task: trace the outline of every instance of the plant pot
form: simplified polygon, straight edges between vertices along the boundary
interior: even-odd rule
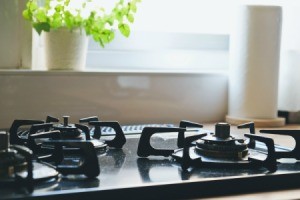
[[[66,28],[61,28],[56,30],[52,30],[49,32],[43,33],[45,56],[45,65],[46,69],[51,70],[72,70],[79,71],[85,69],[87,51],[88,43],[88,38],[83,30],[75,29],[71,31]]]

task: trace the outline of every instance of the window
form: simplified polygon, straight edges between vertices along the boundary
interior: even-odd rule
[[[105,69],[109,70],[116,69],[149,70],[178,70],[188,71],[209,70],[221,70],[228,69],[229,64],[228,60],[229,40],[229,36],[233,19],[233,14],[239,4],[254,4],[279,5],[288,7],[298,3],[296,0],[289,1],[267,0],[253,0],[249,1],[233,0],[163,0],[143,0],[139,7],[135,22],[132,27],[133,32],[130,38],[126,39],[120,36],[103,50],[91,40],[90,45],[90,49],[87,66],[91,69]]]
[[[218,20],[222,19],[226,21],[229,20],[226,12],[222,12],[223,6],[215,6],[216,1],[198,0],[143,0],[138,9],[132,29],[132,35],[127,39],[117,35],[116,40],[103,49],[91,40],[87,62],[87,67],[94,70],[99,69],[108,69],[106,70],[118,69],[155,71],[184,70],[211,70],[226,69],[228,65],[228,42],[229,40],[227,28],[223,25],[219,26]],[[225,2],[220,4],[226,5]]]
[[[116,34],[116,39],[110,44],[103,48],[91,39],[87,59],[87,69],[94,70],[144,70],[149,71],[153,70],[157,71],[182,70],[213,70],[226,69],[228,65],[228,55],[229,37],[225,27],[219,26],[218,20],[228,18],[226,11],[221,13],[222,6],[215,7],[215,1],[199,0],[144,0],[139,5],[134,24],[131,27],[132,31],[131,35],[128,39]],[[43,55],[38,55],[34,66],[42,66]],[[95,0],[95,4],[109,1]],[[43,48],[41,39],[38,43],[38,47]],[[37,53],[43,52],[39,50]]]
[[[292,0],[287,2],[276,0],[266,0],[262,1],[254,0],[248,1],[232,0],[143,0],[139,5],[134,24],[131,25],[132,32],[130,38],[125,38],[120,35],[116,35],[116,39],[110,44],[103,48],[91,39],[87,59],[87,70],[94,70],[107,71],[122,70],[167,71],[174,70],[178,71],[201,70],[224,70],[228,69],[229,32],[231,28],[232,16],[237,5],[242,3],[287,5],[296,4],[296,0]],[[95,4],[102,3],[106,3],[109,8],[111,5],[111,0],[94,0]],[[35,61],[35,66],[41,66],[43,55],[38,55],[39,61]],[[42,44],[40,40],[38,48],[42,48]]]

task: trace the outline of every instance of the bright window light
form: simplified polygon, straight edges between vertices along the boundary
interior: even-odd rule
[[[229,61],[228,55],[229,49],[229,37],[234,14],[240,4],[269,5],[279,5],[285,8],[289,7],[300,6],[300,0],[192,0],[143,0],[138,5],[134,23],[130,25],[131,29],[131,34],[129,38],[125,38],[117,34],[115,40],[104,48],[101,47],[91,39],[89,46],[89,51],[87,57],[87,69],[98,70],[151,70],[187,70],[191,71],[200,70],[224,70],[228,69]],[[87,6],[91,9],[98,9],[103,6],[108,13],[118,0],[92,0]],[[82,5],[83,0],[72,0],[72,9]],[[38,55],[38,66],[42,66],[43,55]],[[283,36],[287,35],[283,29]],[[287,27],[287,23],[282,27]]]

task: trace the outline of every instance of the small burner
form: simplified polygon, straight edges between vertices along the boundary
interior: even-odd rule
[[[76,128],[75,124],[69,124],[69,117],[71,116],[63,116],[63,120],[64,120],[63,124],[54,124],[53,127],[54,130],[59,130],[61,134],[64,139],[82,139],[81,133],[77,127]]]
[[[237,159],[241,160],[243,158],[247,155],[248,155],[248,149],[247,144],[246,144],[244,139],[235,139],[234,137],[230,136],[230,125],[227,123],[217,123],[215,127],[215,134],[211,133],[207,135],[196,141],[196,150],[199,154],[216,158],[220,158]]]

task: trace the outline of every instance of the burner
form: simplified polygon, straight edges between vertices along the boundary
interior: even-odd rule
[[[80,119],[80,124],[69,124],[69,116],[63,116],[64,120],[62,124],[58,123],[59,119],[54,117],[48,116],[45,122],[37,120],[15,120],[12,125],[10,129],[11,137],[11,143],[13,144],[26,145],[36,153],[41,153],[46,152],[53,151],[54,147],[50,145],[45,145],[46,139],[51,140],[61,140],[88,141],[92,143],[97,152],[101,154],[106,152],[107,146],[117,148],[122,148],[126,141],[123,130],[122,131],[121,127],[118,122],[100,122],[97,116]],[[116,134],[112,140],[100,140],[101,134],[101,127],[108,127],[113,128]],[[68,151],[76,151],[77,149],[67,147],[63,147]],[[87,123],[92,128],[90,128],[82,123]],[[30,126],[29,130],[23,129],[27,126]],[[36,134],[38,133],[44,133],[42,134]]]
[[[274,141],[270,138],[255,135],[255,130],[254,123],[248,123],[237,126],[239,128],[247,128],[250,130],[250,134],[245,134],[244,136],[250,139],[238,139],[230,135],[230,125],[226,123],[217,123],[215,127],[215,134],[200,128],[204,127],[199,124],[187,121],[182,121],[179,128],[156,128],[146,127],[143,131],[139,142],[137,154],[141,157],[147,157],[151,155],[172,156],[176,161],[180,163],[183,169],[187,169],[191,166],[205,167],[203,166],[226,167],[264,167],[271,171],[275,171],[277,169],[275,153]],[[150,141],[151,136],[157,133],[165,133],[168,132],[178,132],[178,136],[177,145],[180,149],[156,149],[151,146]],[[267,148],[267,152],[265,153],[256,148],[256,141],[265,144]],[[192,127],[198,129],[193,136],[185,137],[185,132]]]
[[[200,154],[205,156],[209,156],[215,158],[222,158],[235,159],[240,160],[244,158],[248,155],[248,149],[247,144],[246,144],[244,139],[235,139],[234,137],[230,136],[230,125],[226,123],[217,123],[215,127],[215,134],[211,133],[212,134],[207,135],[196,141],[196,146],[195,150]]]
[[[0,186],[6,187],[7,186],[17,186],[26,187],[30,193],[33,189],[33,185],[39,182],[43,181],[47,182],[52,181],[57,181],[59,173],[57,172],[55,168],[46,164],[40,163],[32,160],[33,155],[32,151],[27,148],[23,146],[15,145],[9,145],[9,138],[8,134],[4,132],[0,132]]]
[[[89,178],[93,178],[99,175],[100,171],[97,154],[102,154],[106,155],[107,147],[122,148],[126,141],[124,134],[118,122],[100,122],[97,117],[92,117],[81,119],[79,123],[88,123],[89,126],[82,124],[69,124],[69,116],[63,116],[64,121],[63,124],[58,123],[59,119],[49,116],[48,115],[46,122],[35,120],[15,120],[10,129],[11,136],[10,140],[12,144],[25,145],[33,152],[32,159],[50,164],[57,173],[64,175],[84,175]],[[100,140],[101,134],[101,127],[109,127],[115,130],[115,137],[110,140]],[[29,163],[21,156],[19,160],[17,155],[13,162],[25,165]],[[10,151],[6,151],[5,157],[7,161],[12,157]]]
[[[63,116],[63,120],[64,120],[63,124],[55,124],[51,127],[55,130],[59,130],[62,136],[62,138],[67,139],[82,139],[81,133],[79,129],[77,128],[75,124],[69,124],[69,116]]]
[[[32,150],[20,145],[8,145],[8,135],[5,133],[0,134],[1,147],[0,154],[1,161],[0,162],[0,169],[3,174],[0,179],[5,176],[9,176],[17,172],[24,171],[25,168],[29,168],[28,164],[34,160],[34,165],[38,165],[33,169],[40,172],[33,176],[34,180],[44,179],[46,178],[41,174],[48,174],[52,178],[54,173],[49,168],[56,170],[64,175],[73,174],[83,174],[90,178],[98,176],[100,172],[96,150],[93,143],[89,141],[71,140],[59,139],[60,133],[59,131],[50,131],[48,132],[38,132],[28,136],[28,145]],[[43,145],[52,147],[51,151],[47,150],[47,154],[43,154],[37,151],[39,150],[43,150]],[[36,144],[35,139],[39,139],[41,138],[46,138],[41,145]],[[67,148],[76,150],[76,154],[68,154]],[[40,167],[42,166],[49,169],[45,169],[45,173],[41,173]],[[69,160],[74,160],[76,164],[70,164]],[[30,162],[25,158],[30,156]],[[36,161],[42,161],[45,163],[39,163]],[[27,153],[25,157],[23,152]],[[52,164],[50,165],[46,164],[45,162]],[[55,166],[57,167],[52,167],[51,165]],[[6,143],[2,141],[7,141]]]

